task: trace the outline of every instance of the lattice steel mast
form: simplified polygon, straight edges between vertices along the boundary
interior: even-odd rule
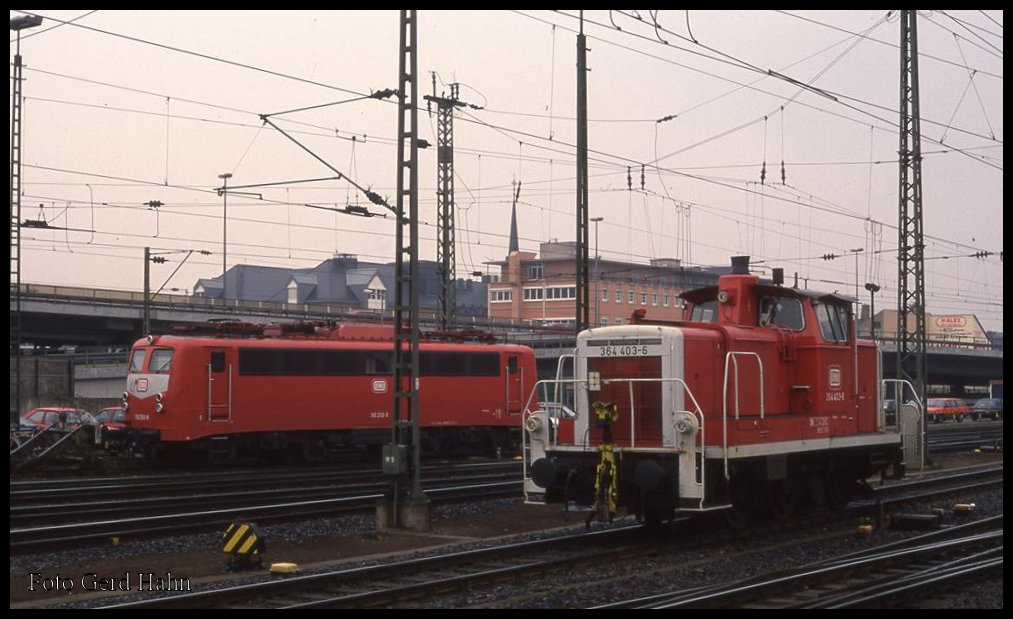
[[[450,84],[450,97],[436,97],[435,74],[433,80],[433,95],[424,97],[427,101],[437,103],[437,127],[438,131],[437,174],[438,187],[437,198],[437,224],[438,232],[437,255],[437,266],[441,279],[441,285],[439,299],[441,306],[440,324],[442,329],[452,328],[456,323],[455,277],[456,271],[455,246],[454,158],[453,115],[455,107],[463,107],[467,105],[459,100],[459,83]]]
[[[901,72],[899,151],[899,234],[897,378],[911,382],[921,402],[925,402],[926,346],[923,216],[921,164],[918,61],[916,11],[904,9],[901,13]]]

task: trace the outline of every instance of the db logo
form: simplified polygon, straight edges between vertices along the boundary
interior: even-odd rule
[[[144,378],[136,379],[135,387],[137,392],[146,392],[148,389],[148,379]]]
[[[830,366],[829,368],[828,383],[830,388],[841,388],[842,379],[841,370],[840,366]]]
[[[386,380],[382,379],[374,379],[372,382],[372,392],[375,393],[382,394],[387,392],[387,384]]]

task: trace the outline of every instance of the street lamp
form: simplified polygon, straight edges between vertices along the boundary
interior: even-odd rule
[[[217,177],[223,180],[223,186],[218,189],[218,194],[223,197],[223,247],[222,300],[226,300],[227,290],[227,198],[228,193],[227,186],[228,181],[233,175],[229,172],[221,174]]]
[[[598,252],[598,224],[605,218],[601,217],[594,217],[589,220],[595,224],[595,245],[594,249],[595,255],[595,279],[596,283],[595,290],[595,324],[601,326],[600,309],[601,288],[600,271],[600,256]]]
[[[848,250],[850,252],[854,254],[856,267],[855,268],[855,295],[856,301],[859,297],[859,254],[864,252],[864,248],[853,248]]]
[[[855,330],[858,331],[858,258],[858,254],[865,251],[865,247],[855,247],[848,250],[855,255]],[[859,333],[855,333],[856,338]]]
[[[871,339],[875,340],[875,294],[880,291],[881,287],[874,283],[869,282],[865,284],[865,289],[870,292],[871,303],[870,306],[870,334]]]

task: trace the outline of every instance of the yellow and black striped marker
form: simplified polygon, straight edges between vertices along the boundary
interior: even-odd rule
[[[585,528],[589,528],[592,520],[600,514],[608,523],[612,523],[617,509],[619,468],[619,463],[612,433],[612,425],[618,418],[618,405],[613,402],[603,402],[597,401],[592,404],[596,425],[603,428],[602,441],[599,447],[600,459],[596,469],[594,509],[589,514],[585,522]]]
[[[262,555],[265,549],[265,540],[259,528],[254,523],[232,523],[228,527],[222,537],[223,545],[223,552],[231,555],[227,568],[235,571],[262,567]]]

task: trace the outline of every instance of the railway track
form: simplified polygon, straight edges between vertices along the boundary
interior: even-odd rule
[[[371,486],[386,481],[377,466],[359,466],[270,469],[247,469],[205,472],[186,471],[179,474],[22,481],[12,481],[8,490],[11,508],[41,508],[50,506],[55,513],[62,505],[68,512],[76,506],[105,501],[137,501],[156,498],[193,500],[237,493],[273,492],[283,488],[293,492],[303,488]],[[506,474],[520,471],[519,463],[511,461],[483,461],[479,462],[441,462],[422,466],[423,478],[461,477]]]
[[[108,541],[112,537],[128,539],[185,532],[214,530],[237,519],[249,519],[262,523],[300,519],[371,510],[387,488],[385,479],[378,473],[353,472],[349,474],[335,474],[330,481],[321,481],[319,473],[279,475],[273,482],[280,487],[264,490],[265,481],[251,480],[251,488],[223,491],[197,490],[202,482],[178,485],[171,483],[161,489],[138,485],[135,479],[123,484],[100,484],[85,493],[89,500],[74,502],[25,503],[10,507],[10,550],[13,555]],[[437,501],[454,501],[503,496],[516,496],[521,490],[519,463],[501,462],[429,467],[422,477],[430,498]],[[125,498],[113,499],[94,496],[104,492]],[[82,489],[73,489],[69,492],[80,499]],[[169,496],[158,496],[160,492],[174,492]],[[44,491],[42,497],[54,496]],[[144,496],[131,496],[138,491]]]
[[[599,608],[740,608],[755,609],[880,607],[897,604],[929,591],[1003,573],[1003,515],[994,517],[847,555],[749,579],[688,590],[665,593],[604,606]]]
[[[951,453],[978,448],[984,448],[997,451],[1001,451],[1003,444],[1003,422],[980,421],[978,422],[938,424],[931,424],[928,429],[928,445],[929,453]]]
[[[274,579],[167,597],[119,604],[116,608],[185,608],[189,607],[268,608],[328,608],[389,606],[426,598],[463,588],[477,587],[507,579],[530,581],[550,572],[569,573],[578,568],[639,559],[667,548],[714,547],[735,533],[711,531],[703,534],[688,523],[684,531],[665,537],[658,537],[656,533],[634,525],[626,525],[589,533],[568,534],[538,541],[505,542],[479,551],[442,553],[431,557],[392,561],[369,567],[341,568],[323,573],[281,580]],[[877,490],[877,500],[858,504],[835,516],[825,513],[810,516],[818,520],[829,518],[851,518],[860,514],[868,514],[883,506],[895,505],[939,495],[941,480],[933,479]],[[987,484],[1001,483],[1002,468],[998,467],[987,474],[956,476],[943,492],[961,492]]]
[[[621,554],[640,552],[643,544],[640,526],[624,526],[605,530],[534,541],[506,543],[483,549],[448,553],[365,567],[333,570],[325,573],[181,595],[112,606],[107,608],[192,608],[196,607],[259,608],[347,608],[383,606],[398,601],[406,601],[453,589],[500,579],[524,577],[589,561],[598,561]]]

